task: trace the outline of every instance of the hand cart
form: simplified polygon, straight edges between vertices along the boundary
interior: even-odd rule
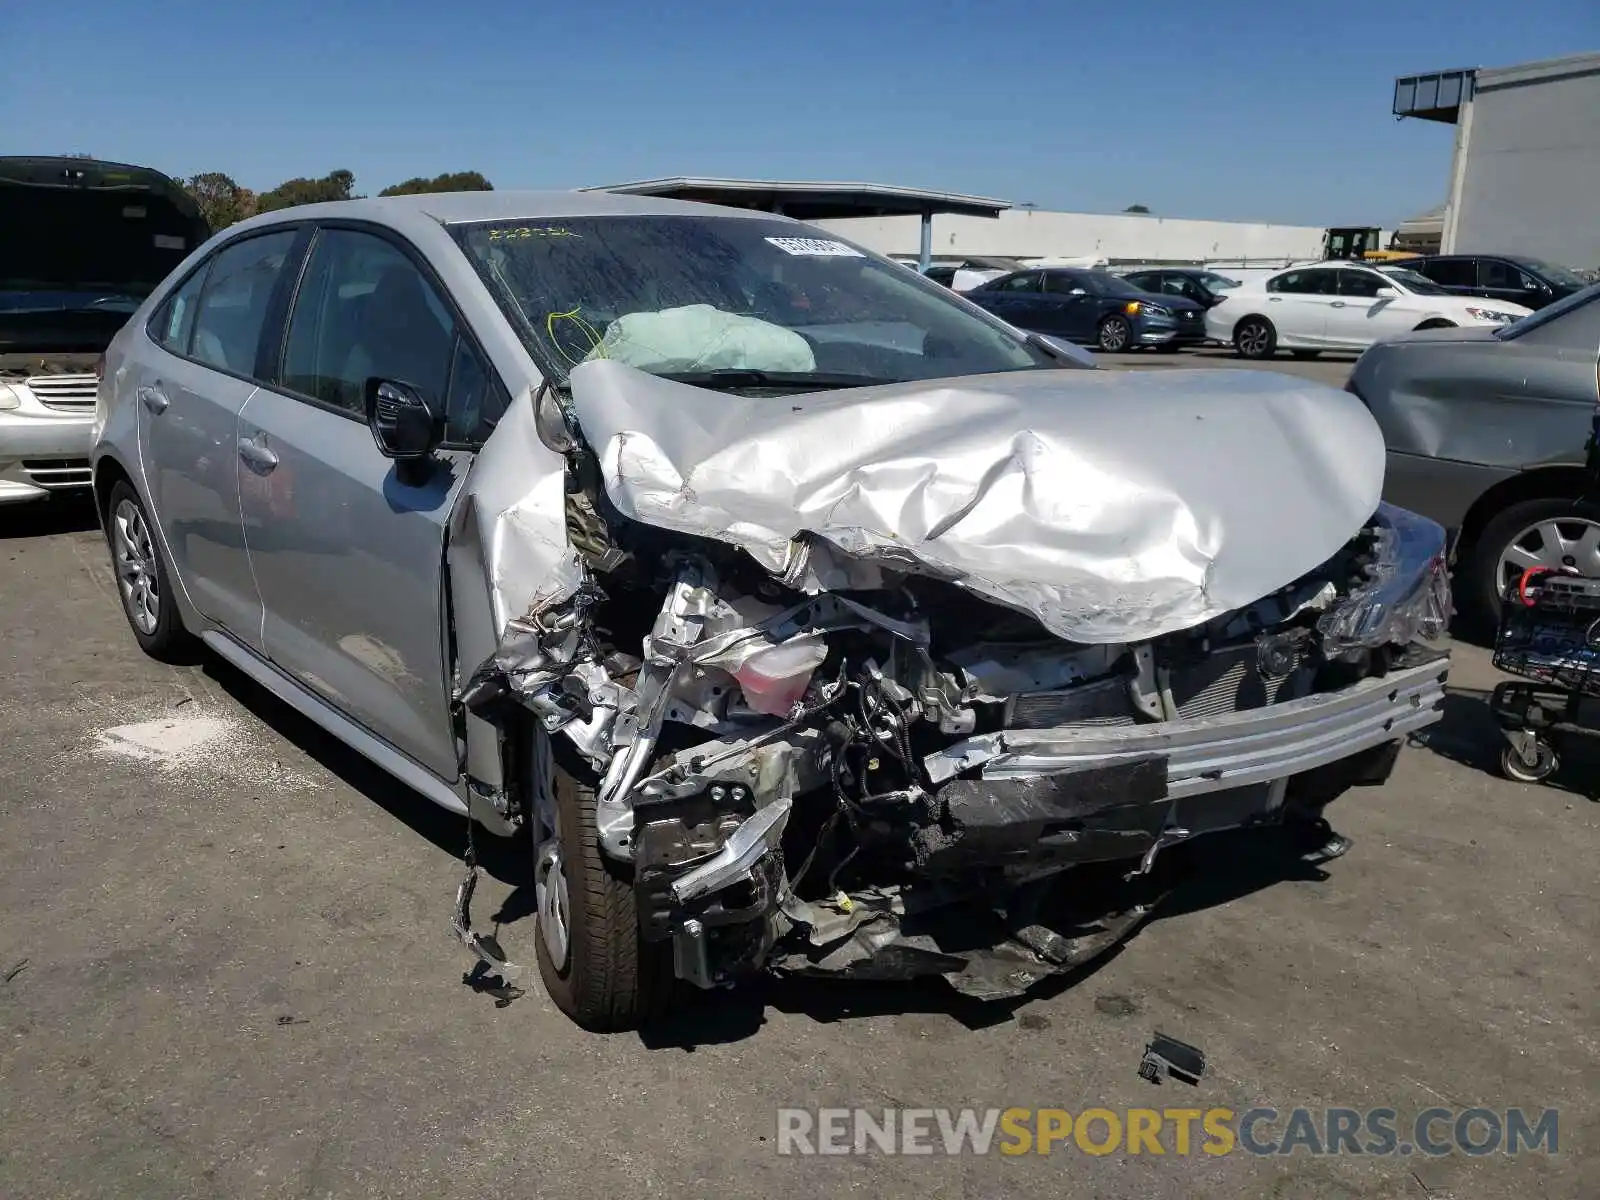
[[[1490,709],[1509,741],[1499,757],[1502,773],[1511,780],[1533,783],[1548,779],[1558,767],[1561,742],[1570,737],[1600,737],[1600,718],[1585,701],[1600,698],[1600,579],[1533,567],[1506,591],[1492,659],[1497,668],[1525,679],[1500,683],[1490,698]]]

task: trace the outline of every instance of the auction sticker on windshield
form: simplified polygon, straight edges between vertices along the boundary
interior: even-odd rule
[[[864,257],[862,252],[844,243],[832,240],[800,237],[766,237],[766,241],[788,254],[798,256],[819,256]]]

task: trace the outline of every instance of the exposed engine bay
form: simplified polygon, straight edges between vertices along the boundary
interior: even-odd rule
[[[567,455],[562,504],[577,569],[505,624],[497,650],[459,690],[465,708],[500,725],[509,704],[532,713],[563,770],[593,780],[597,831],[605,855],[631,867],[642,937],[671,944],[677,976],[703,988],[731,983],[761,968],[884,979],[935,973],[986,999],[1018,994],[1043,976],[1069,969],[1131,932],[1145,913],[1139,905],[1082,930],[1050,922],[1044,898],[1065,871],[1118,862],[1129,879],[1149,872],[1162,849],[1209,832],[1317,814],[1345,786],[1383,781],[1404,735],[1438,720],[1448,660],[1415,640],[1439,635],[1450,611],[1442,531],[1428,521],[1383,505],[1332,556],[1280,588],[1187,628],[1137,640],[1068,640],[1048,625],[1008,586],[982,586],[904,555],[841,553],[839,540],[800,534],[775,564],[738,541],[642,523],[618,510],[603,448],[588,445],[574,424],[541,436]]]

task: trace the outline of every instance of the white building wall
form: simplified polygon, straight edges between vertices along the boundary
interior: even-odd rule
[[[1010,208],[994,219],[943,214],[933,217],[932,252],[935,258],[983,255],[1021,259],[1103,257],[1113,262],[1200,262],[1212,260],[1261,260],[1265,265],[1321,256],[1324,229],[1312,227],[1182,219],[1131,214],[1105,215]],[[882,254],[914,257],[919,250],[920,218],[913,216],[850,218],[815,222]]]

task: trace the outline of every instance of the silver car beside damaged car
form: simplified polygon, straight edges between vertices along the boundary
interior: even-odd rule
[[[599,193],[540,195],[497,192],[365,200],[287,210],[241,224],[202,248],[143,307],[111,347],[94,474],[127,616],[146,651],[168,655],[190,634],[427,797],[500,835],[526,837],[535,868],[538,971],[557,1006],[592,1029],[634,1025],[686,983],[719,987],[761,970],[877,978],[937,975],[978,996],[1014,995],[1124,936],[1144,914],[1136,907],[1088,934],[1053,920],[1052,900],[1077,868],[1106,863],[1138,878],[1166,847],[1221,828],[1317,819],[1344,787],[1384,780],[1405,735],[1438,720],[1448,659],[1426,646],[1450,608],[1439,526],[1379,501],[1385,458],[1380,431],[1353,395],[1248,371],[1105,374],[998,321],[928,280],[806,225],[762,214]],[[470,925],[471,877],[454,912],[456,932],[497,974],[520,970]]]

